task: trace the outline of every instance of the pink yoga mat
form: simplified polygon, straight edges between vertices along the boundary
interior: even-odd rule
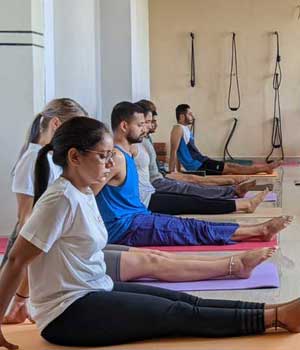
[[[271,193],[268,193],[264,200],[264,202],[275,202],[277,199],[277,194],[273,192],[269,192]],[[254,197],[256,194],[252,192],[247,192],[245,196],[244,197],[245,199],[249,199]]]
[[[158,250],[162,251],[179,252],[194,252],[217,251],[240,251],[249,250],[267,247],[275,247],[277,244],[277,238],[269,242],[260,242],[256,241],[250,242],[244,242],[228,245],[212,245],[190,246],[153,246],[139,247],[141,248]]]
[[[169,282],[151,281],[136,281],[134,282],[145,285],[158,287],[168,289],[176,291],[197,291],[220,290],[235,290],[242,289],[265,288],[279,288],[279,277],[277,267],[273,263],[265,262],[254,269],[250,278],[246,279],[235,279],[213,280],[204,281],[184,282],[175,282],[167,283]]]
[[[8,240],[9,239],[5,237],[1,237],[0,240],[0,254],[4,254]]]

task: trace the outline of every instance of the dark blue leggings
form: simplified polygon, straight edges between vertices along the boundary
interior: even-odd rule
[[[122,238],[115,242],[108,242],[112,243],[138,247],[139,246],[168,246],[191,245],[222,245],[236,243],[231,238],[240,225],[232,223],[211,222],[193,219],[194,218],[183,218],[161,214],[153,213],[151,214],[139,214],[135,216],[128,230]]]
[[[44,329],[40,335],[48,341],[59,345],[70,346],[102,346],[118,344],[160,337],[183,336],[212,337],[218,337],[256,334],[264,332],[264,304],[235,301],[201,299],[191,295],[153,287],[139,285],[132,283],[116,283],[112,292],[99,291],[90,293],[75,302],[57,318]]]

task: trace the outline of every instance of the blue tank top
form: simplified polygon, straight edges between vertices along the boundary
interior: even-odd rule
[[[117,243],[121,237],[122,238],[130,226],[136,214],[151,214],[143,204],[141,203],[139,193],[138,175],[135,163],[133,157],[127,153],[118,146],[114,147],[121,151],[125,158],[126,162],[126,177],[122,185],[118,186],[105,185],[96,197],[98,207],[108,232],[108,243]]]
[[[207,158],[206,156],[202,155],[195,145],[194,138],[189,128],[185,126],[178,124],[181,126],[183,133],[177,152],[177,156],[181,164],[183,165],[185,169],[191,171],[195,171],[199,169]]]

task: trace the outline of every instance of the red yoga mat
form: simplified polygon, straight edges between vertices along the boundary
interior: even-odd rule
[[[256,241],[250,242],[244,242],[228,245],[212,245],[190,246],[155,246],[139,247],[141,248],[158,250],[162,251],[179,252],[194,252],[217,251],[240,251],[249,250],[267,247],[274,247],[278,244],[276,239],[268,242],[260,242]]]
[[[0,254],[4,254],[8,240],[8,238],[6,237],[1,237],[0,240]]]

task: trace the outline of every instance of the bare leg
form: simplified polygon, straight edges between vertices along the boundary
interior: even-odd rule
[[[274,327],[277,322],[277,326],[286,330],[293,333],[300,333],[300,299],[298,298],[294,300],[283,304],[274,305],[270,306],[266,305],[265,310],[265,327],[268,328]]]
[[[255,211],[259,204],[260,204],[263,202],[269,191],[268,189],[258,193],[257,195],[250,199],[240,199],[235,201],[236,205],[236,211],[246,212],[248,213],[252,213]]]
[[[231,270],[231,277],[236,278],[248,278],[252,272],[253,268],[273,255],[276,249],[270,248],[264,248],[237,255],[222,258],[222,259],[206,261],[186,260],[181,260],[169,258],[151,253],[146,253],[142,254],[131,252],[122,252],[121,258],[120,275],[122,281],[128,281],[140,278],[152,278],[165,281],[184,281],[205,280],[229,276],[229,271]],[[231,268],[229,266],[232,261]]]
[[[233,185],[236,183],[234,179],[230,177],[225,177],[223,178],[219,176],[210,176],[204,177],[196,175],[190,174],[185,174],[178,172],[173,172],[171,173],[166,175],[167,178],[172,179],[178,181],[182,181],[195,184],[201,185],[214,186]]]
[[[227,163],[225,163],[223,174],[245,174],[243,175],[252,174],[256,174],[261,172],[265,172],[266,173],[271,174],[275,168],[279,167],[282,163],[282,161],[278,161],[269,164],[261,165],[242,166],[237,164]]]
[[[274,218],[264,223],[260,224],[245,226],[247,225],[242,225],[237,229],[232,237],[232,240],[237,241],[245,241],[254,239],[264,241],[269,241],[273,239],[275,235],[286,227],[290,224],[293,218],[289,216],[282,216],[277,218]]]
[[[234,184],[239,184],[249,180],[251,178],[247,175],[241,175],[225,174],[221,174],[223,175],[209,176],[209,178],[213,178],[226,179],[230,179],[233,183]]]
[[[241,198],[244,197],[247,192],[254,189],[256,185],[256,180],[250,180],[252,181],[247,181],[240,184],[235,187],[235,192],[237,196]]]
[[[228,257],[234,256],[235,257],[239,257],[244,255],[246,253],[239,253],[231,255],[225,255],[220,256],[216,255],[204,255],[200,253],[199,254],[191,253],[184,253],[168,252],[157,250],[146,249],[142,248],[130,247],[129,252],[132,252],[142,254],[153,254],[161,256],[169,259],[182,260],[186,260],[207,261],[211,261],[228,260]]]
[[[229,175],[225,175],[207,176],[205,177],[192,174],[185,174],[178,172],[173,172],[171,173],[166,175],[167,178],[175,180],[187,182],[196,184],[205,185],[219,186],[228,185],[237,185],[241,183],[249,180],[249,176],[245,175],[235,175],[233,176]]]

